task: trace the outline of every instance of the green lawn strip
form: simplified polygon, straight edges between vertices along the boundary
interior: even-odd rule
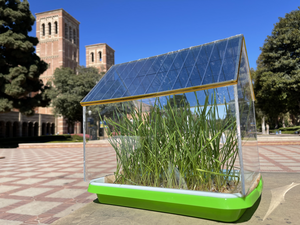
[[[47,136],[29,137],[25,137],[5,138],[0,138],[0,148],[14,148],[18,147],[19,144],[34,143],[66,143],[73,142],[78,143],[83,142],[83,137],[82,137],[78,135],[70,135],[66,134],[68,135],[51,135]]]

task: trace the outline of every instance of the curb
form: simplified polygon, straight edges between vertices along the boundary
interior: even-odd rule
[[[37,144],[19,144],[19,149],[27,149],[46,148],[83,148],[83,143],[39,143]],[[258,141],[256,145],[256,143],[247,142],[242,145],[244,146],[256,146],[275,145],[300,145],[300,141],[295,141],[288,140],[284,141]],[[107,142],[102,142],[104,143],[100,143],[88,144],[88,147],[111,147],[111,145]]]

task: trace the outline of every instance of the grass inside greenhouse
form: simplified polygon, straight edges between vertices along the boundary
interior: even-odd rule
[[[201,107],[197,99],[198,104],[192,111],[190,106],[187,101],[176,99],[176,95],[168,99],[166,105],[162,105],[158,97],[153,107],[147,112],[143,112],[141,108],[135,108],[129,105],[126,106],[129,110],[132,120],[128,120],[128,112],[116,113],[113,119],[105,118],[105,120],[114,127],[108,132],[114,132],[118,136],[110,136],[109,140],[116,152],[117,156],[117,169],[115,175],[115,183],[124,184],[158,187],[220,192],[225,193],[241,192],[239,169],[234,167],[238,154],[238,146],[237,131],[235,114],[225,105],[226,112],[221,113],[225,118],[220,117],[219,109],[214,96],[211,97],[211,103],[209,106],[209,97],[206,97],[205,104]]]

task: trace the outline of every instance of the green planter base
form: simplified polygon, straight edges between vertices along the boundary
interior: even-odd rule
[[[228,194],[207,192],[182,190],[178,189],[158,188],[127,185],[123,185],[104,183],[102,178],[90,181],[88,192],[97,194],[100,203],[138,208],[169,213],[202,218],[227,222],[233,222],[239,219],[246,210],[248,208],[252,207],[260,196],[262,191],[263,183],[262,179],[253,191],[245,197],[243,197],[239,194]]]

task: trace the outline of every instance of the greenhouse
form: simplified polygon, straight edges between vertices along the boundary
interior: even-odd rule
[[[83,108],[84,134],[84,179],[90,182],[88,191],[97,194],[100,203],[125,206],[230,222],[235,221],[249,208],[253,206],[261,194],[262,185],[257,144],[254,102],[255,98],[253,89],[244,36],[238,35],[229,38],[164,54],[112,66],[109,70],[81,102]],[[102,139],[109,141],[106,145]]]

